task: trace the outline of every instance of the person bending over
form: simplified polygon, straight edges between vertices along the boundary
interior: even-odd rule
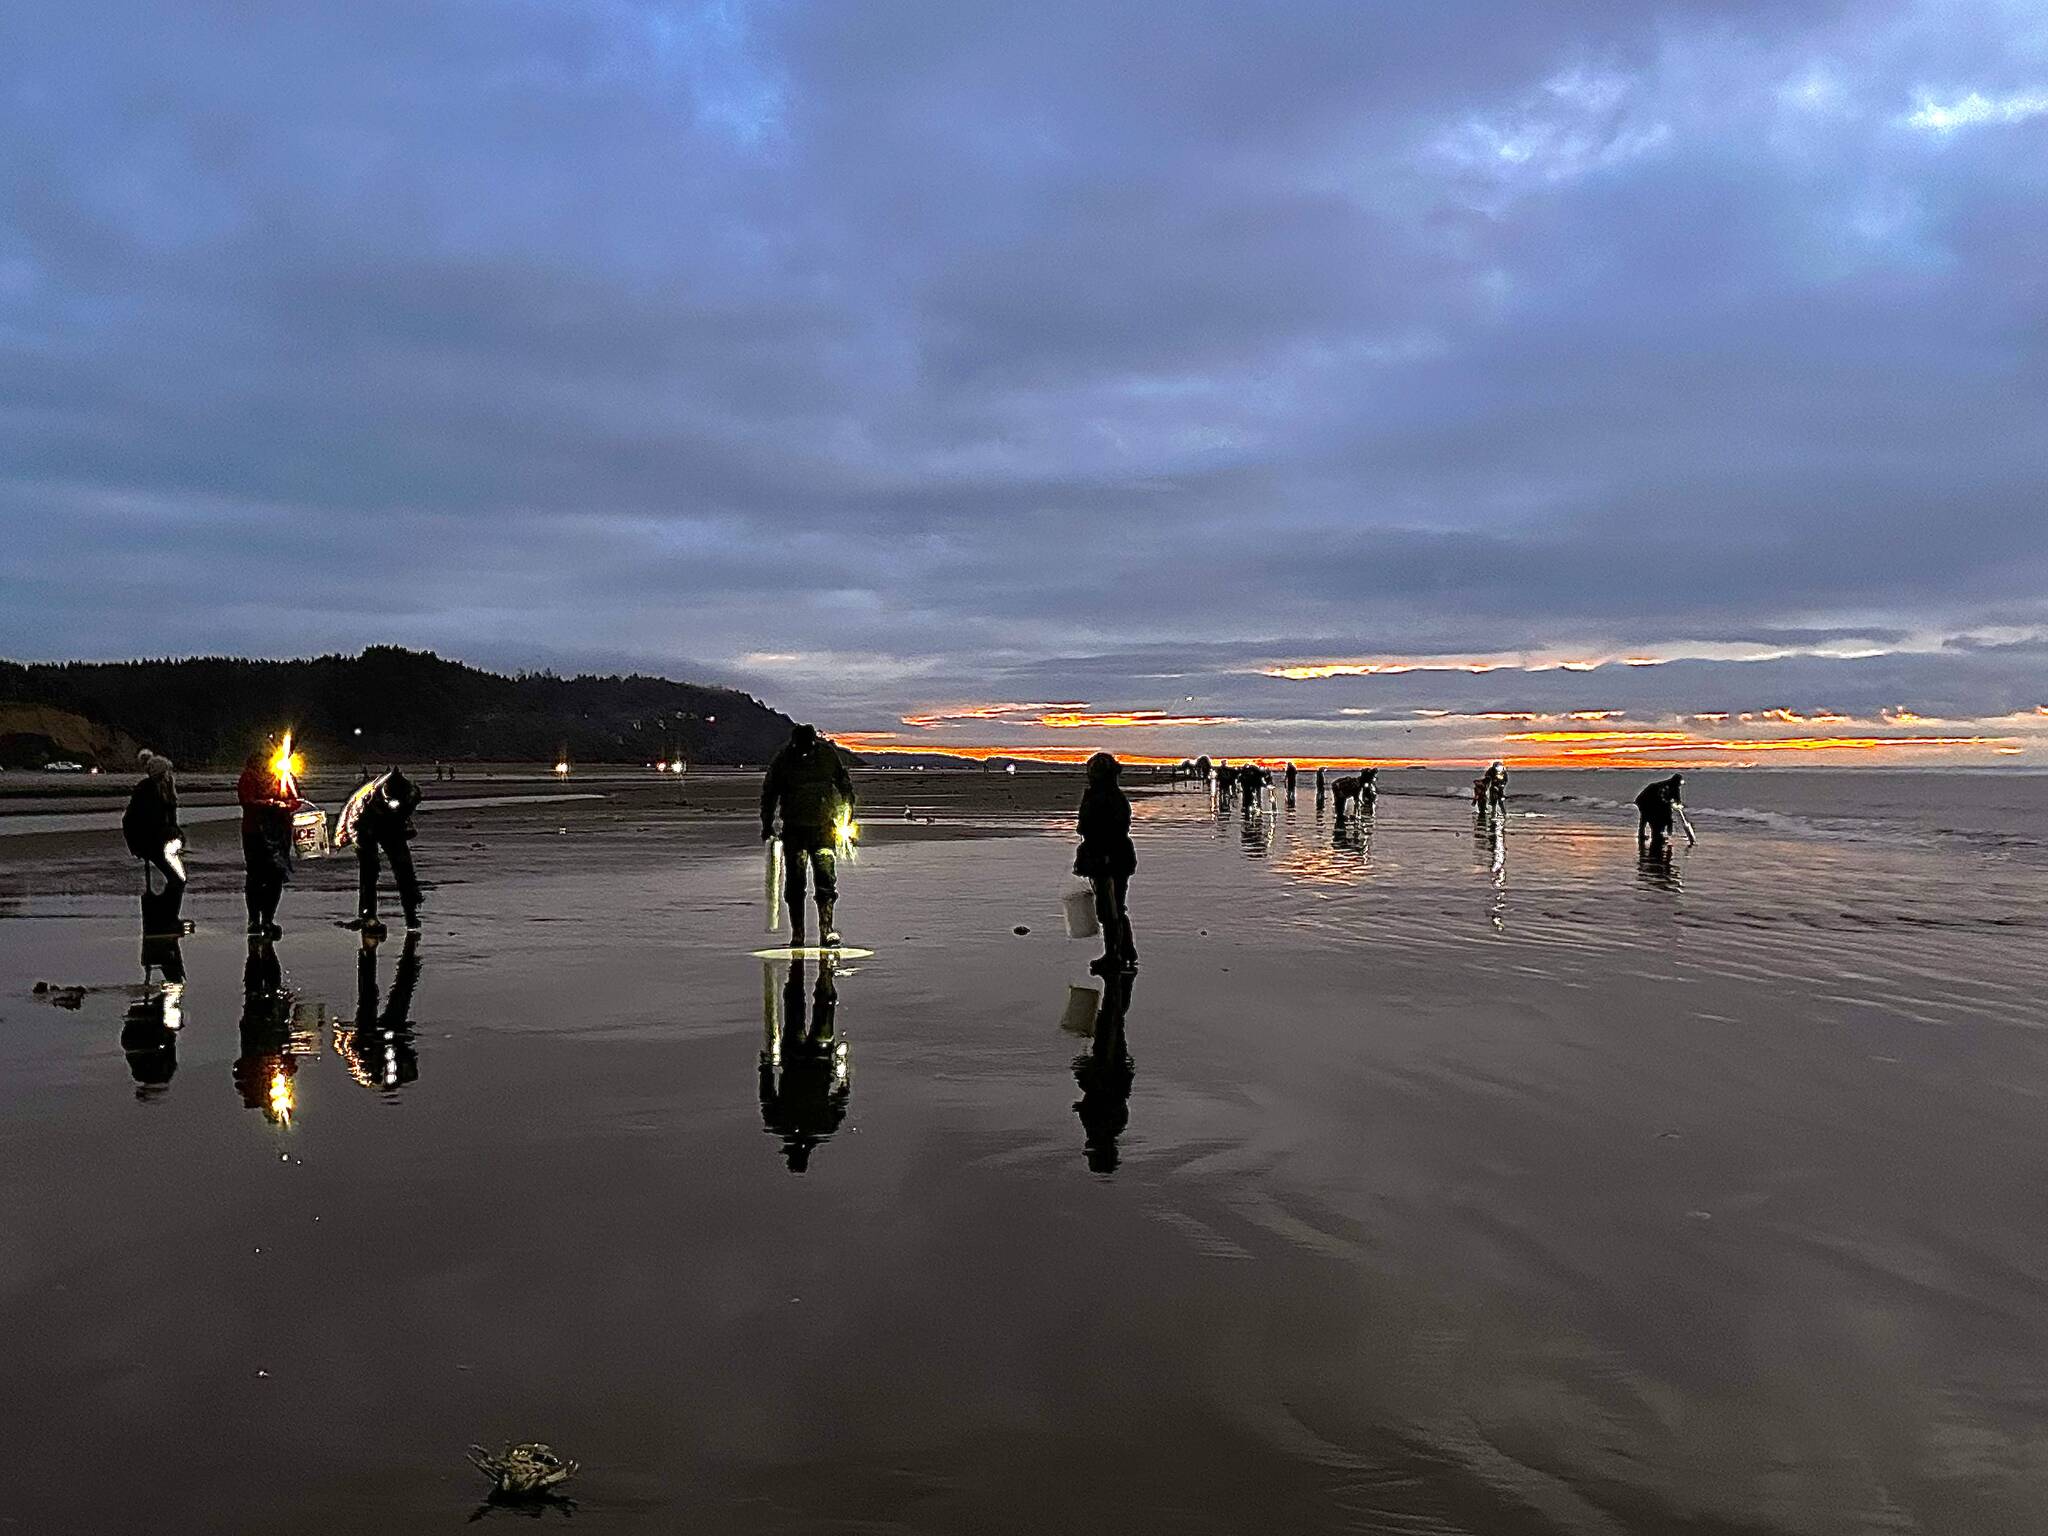
[[[1648,784],[1636,797],[1635,803],[1639,813],[1638,841],[1640,849],[1659,850],[1666,846],[1675,819],[1684,832],[1690,848],[1697,841],[1682,804],[1683,774],[1673,774],[1669,778]]]
[[[353,841],[357,849],[359,883],[359,911],[350,927],[378,936],[386,931],[376,911],[381,859],[389,863],[408,930],[419,930],[421,894],[408,843],[416,835],[412,817],[422,798],[420,787],[401,771],[394,768],[369,780],[354,793],[337,821],[336,846]]]
[[[1334,782],[1335,814],[1338,819],[1343,819],[1349,810],[1362,814],[1370,811],[1376,799],[1376,768],[1367,768],[1354,775],[1340,778]]]
[[[1474,780],[1474,808],[1484,814],[1494,813],[1504,808],[1507,782],[1507,773],[1502,762],[1496,759],[1479,779]]]

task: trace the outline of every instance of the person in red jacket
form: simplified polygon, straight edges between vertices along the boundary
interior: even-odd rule
[[[261,750],[250,753],[238,782],[237,795],[241,808],[241,840],[245,864],[245,894],[248,916],[248,933],[251,938],[274,939],[283,934],[275,919],[283,888],[290,878],[293,853],[292,815],[301,803],[287,769],[281,775]]]

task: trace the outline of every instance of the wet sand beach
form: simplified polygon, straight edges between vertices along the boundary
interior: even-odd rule
[[[1126,999],[1085,971],[1092,949],[1060,932],[1074,777],[870,775],[864,851],[843,878],[842,928],[870,959],[768,962],[751,781],[590,784],[603,799],[434,809],[419,820],[427,932],[364,953],[348,932],[353,860],[306,864],[282,906],[283,1018],[248,1018],[233,824],[194,826],[193,935],[169,1082],[138,1086],[122,1041],[141,991],[132,865],[105,831],[0,836],[0,1284],[9,1341],[0,1433],[16,1468],[0,1531],[448,1531],[479,1507],[467,1445],[542,1438],[584,1464],[570,1488],[579,1530],[821,1532],[1987,1533],[2035,1530],[2048,1503],[2047,917],[2040,864],[1963,816],[1920,816],[1913,837],[1699,808],[1700,848],[1646,863],[1608,788],[1535,783],[1498,829],[1477,827],[1450,780],[1403,779],[1366,828],[1337,829],[1313,799],[1253,820],[1191,791],[1140,796],[1132,906],[1144,963]]]

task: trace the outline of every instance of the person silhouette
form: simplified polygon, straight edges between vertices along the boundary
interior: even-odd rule
[[[856,807],[855,789],[838,748],[811,725],[797,725],[769,765],[759,798],[762,841],[780,836],[783,852],[784,898],[789,914],[794,948],[806,944],[806,877],[814,889],[823,946],[838,947],[841,941],[836,927],[837,855]],[[775,827],[778,810],[781,818],[780,831]]]
[[[182,934],[190,930],[180,914],[188,879],[182,857],[184,833],[179,823],[179,802],[173,763],[163,755],[146,751],[140,755],[145,776],[135,785],[121,821],[125,846],[143,863],[142,932],[148,937]],[[160,875],[164,886],[160,894],[152,889],[152,877]]]
[[[781,1016],[778,1021],[772,962],[764,962],[764,1042],[759,1064],[759,1091],[764,1130],[780,1139],[782,1155],[792,1175],[807,1172],[813,1152],[836,1132],[846,1119],[850,1097],[851,1067],[848,1045],[837,1037],[837,959],[828,954],[820,959],[816,984],[807,997],[805,960],[793,960],[780,992]]]
[[[1119,972],[1107,978],[1102,1003],[1096,1017],[1091,1050],[1076,1057],[1072,1069],[1081,1098],[1072,1106],[1083,1127],[1085,1156],[1090,1171],[1100,1174],[1114,1173],[1121,1161],[1119,1139],[1129,1125],[1129,1101],[1135,1079],[1135,1063],[1127,1048],[1126,1023],[1136,977],[1131,972]]]
[[[1339,778],[1333,785],[1335,817],[1340,820],[1347,816],[1347,811],[1370,816],[1376,803],[1376,782],[1377,768],[1364,768],[1354,775]]]
[[[1639,851],[1659,851],[1666,847],[1675,822],[1683,830],[1689,848],[1696,843],[1696,836],[1683,806],[1683,774],[1676,773],[1645,787],[1634,800],[1639,815],[1638,836]]]
[[[1505,809],[1508,774],[1501,760],[1494,760],[1481,776],[1474,780],[1473,799],[1475,810],[1483,815],[1493,815]]]
[[[1137,867],[1137,853],[1130,834],[1132,808],[1120,785],[1122,765],[1111,753],[1097,752],[1087,760],[1085,789],[1077,813],[1077,830],[1081,840],[1073,865],[1073,873],[1089,882],[1105,951],[1089,968],[1098,975],[1118,969],[1136,969],[1138,959],[1128,907],[1128,887]]]

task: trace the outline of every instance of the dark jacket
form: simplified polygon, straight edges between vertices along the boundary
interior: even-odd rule
[[[394,770],[380,777],[378,786],[365,800],[357,826],[358,842],[391,842],[410,838],[414,832],[411,819],[422,798],[422,793],[416,784],[401,772]]]
[[[793,741],[777,753],[764,778],[760,810],[764,835],[771,832],[778,807],[781,813],[785,841],[816,843],[828,847],[833,828],[842,812],[850,812],[855,804],[854,787],[836,747],[820,737],[807,747]]]
[[[175,787],[168,778],[146,776],[133,790],[122,820],[122,832],[129,851],[139,858],[149,858],[161,854],[168,843],[182,836],[177,817],[177,799]]]
[[[1651,783],[1639,793],[1635,801],[1641,819],[1653,826],[1667,828],[1673,823],[1675,805],[1679,803],[1679,795],[1667,779]]]
[[[1129,834],[1132,816],[1129,799],[1115,783],[1091,784],[1084,792],[1079,809],[1078,828],[1082,840],[1074,866],[1075,873],[1088,878],[1122,876],[1127,878],[1134,872],[1137,862],[1135,847]]]
[[[252,874],[264,874],[283,881],[290,878],[294,857],[291,803],[284,800],[275,776],[263,768],[245,768],[238,781],[237,796],[241,809],[241,839],[246,869]]]

